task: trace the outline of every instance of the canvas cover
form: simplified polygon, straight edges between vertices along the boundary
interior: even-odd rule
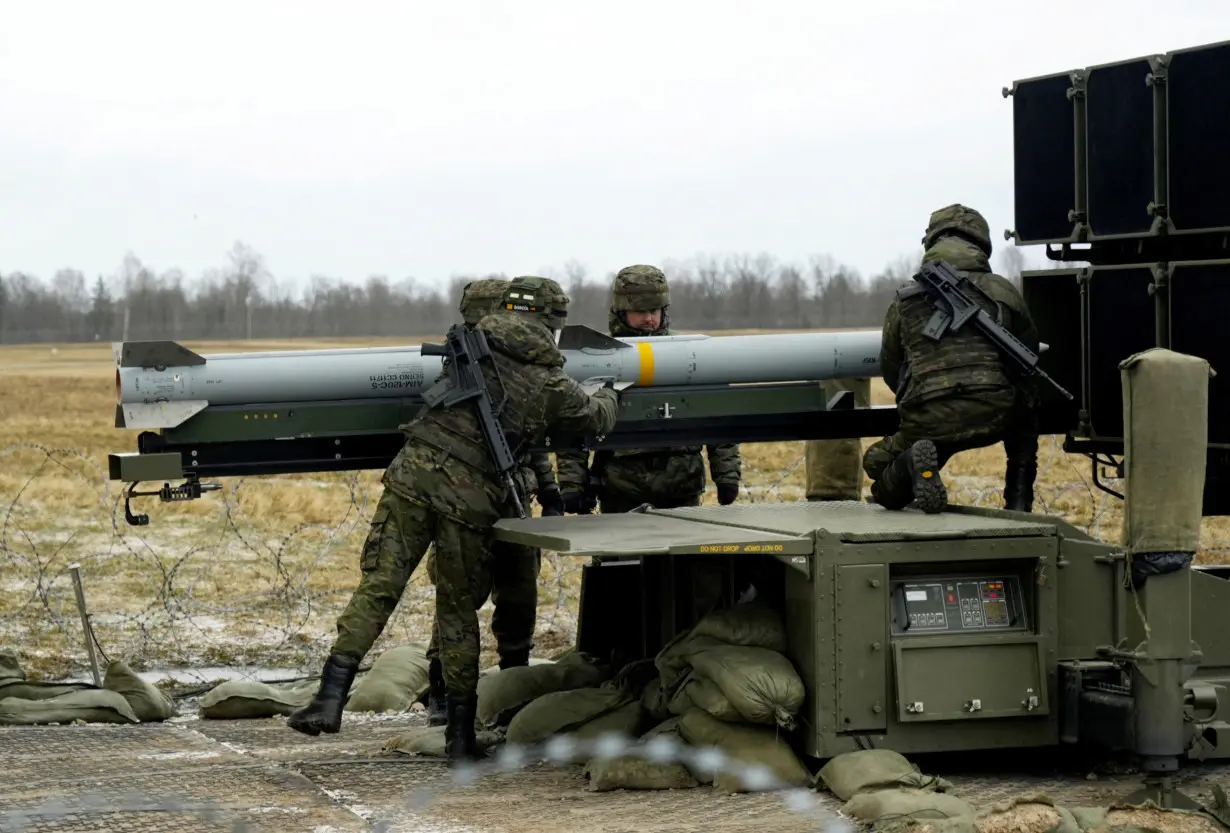
[[[1208,388],[1212,370],[1207,360],[1155,347],[1132,356],[1120,363],[1124,411],[1125,478],[1124,543],[1130,553],[1193,553],[1199,547],[1207,440]]]

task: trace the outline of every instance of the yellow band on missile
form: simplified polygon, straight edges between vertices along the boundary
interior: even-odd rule
[[[640,364],[637,384],[641,386],[652,386],[654,377],[654,358],[651,344],[648,342],[638,342],[636,345],[638,351]]]

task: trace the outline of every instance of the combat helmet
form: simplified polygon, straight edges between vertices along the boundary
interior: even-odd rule
[[[951,235],[960,237],[979,247],[989,259],[993,249],[987,220],[976,210],[958,203],[950,205],[932,212],[922,243],[929,249],[941,236]]]
[[[557,282],[548,278],[536,276],[520,276],[512,279],[506,286],[501,300],[502,309],[532,317],[552,331],[557,343],[559,335],[566,323],[570,299]]]
[[[468,282],[463,290],[459,307],[464,323],[472,328],[485,316],[501,309],[504,295],[509,282],[503,279],[479,279]]]
[[[645,311],[662,310],[662,316],[659,331],[667,330],[668,326],[668,309],[671,301],[667,279],[662,270],[652,265],[632,265],[621,269],[616,275],[613,282],[610,315],[613,330],[617,324],[631,332],[636,332],[629,327],[625,313],[629,311]]]

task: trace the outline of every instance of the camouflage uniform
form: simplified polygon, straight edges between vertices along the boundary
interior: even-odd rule
[[[527,665],[532,647],[537,611],[538,578],[541,564],[541,550],[495,540],[491,546],[492,555],[490,596],[494,607],[491,624],[502,668]],[[563,515],[563,502],[549,453],[533,452],[525,456],[518,476],[522,494],[526,500],[536,495],[544,516]],[[499,311],[508,282],[501,279],[484,279],[470,282],[463,291],[460,310],[465,326],[473,327],[485,316]],[[427,653],[429,661],[429,688],[426,699],[429,725],[443,725],[448,721],[442,665],[439,656],[439,627],[433,620],[431,641]],[[433,548],[427,556],[426,569],[433,586],[436,581]],[[486,601],[488,593],[474,599],[479,608]]]
[[[1030,512],[1036,475],[1038,391],[1035,382],[1012,371],[996,347],[970,325],[935,342],[921,333],[935,309],[914,283],[902,287],[886,312],[880,360],[883,379],[896,393],[901,430],[871,446],[864,457],[863,467],[872,480],[872,494],[876,502],[890,509],[901,509],[914,500],[925,512],[940,512],[948,503],[939,470],[952,455],[1003,441],[1007,457],[1004,495],[1006,508]],[[976,211],[956,203],[933,212],[924,240],[924,262],[943,261],[964,273],[991,301],[971,293],[990,314],[1000,316],[1002,325],[1035,353],[1039,347],[1039,337],[1022,295],[1010,281],[991,272],[989,261],[992,249],[987,221]]]
[[[306,734],[338,731],[345,702],[359,664],[381,632],[428,547],[435,543],[436,618],[448,705],[446,751],[450,760],[476,756],[474,724],[480,641],[476,601],[490,592],[489,555],[492,525],[508,512],[509,495],[494,474],[475,410],[467,403],[453,407],[424,408],[403,430],[407,441],[383,475],[384,491],[376,509],[360,558],[361,582],[337,622],[338,635],[322,674],[321,686],[309,705],[291,715],[287,725]],[[591,396],[563,372],[563,360],[551,332],[564,326],[568,299],[556,282],[541,278],[514,278],[504,298],[505,308],[519,313],[488,315],[476,324],[486,333],[494,358],[481,366],[514,453],[524,444],[538,444],[553,428],[578,433],[606,433],[615,425],[619,396],[609,387]]]
[[[806,500],[811,501],[861,501],[864,474],[862,466],[862,441],[858,438],[806,441],[805,446],[805,468]],[[851,391],[855,407],[869,407],[871,380],[867,378],[829,380],[820,384],[829,399],[841,392]]]
[[[566,510],[574,513],[591,511],[598,504],[602,513],[623,513],[647,502],[659,509],[700,505],[705,486],[705,469],[700,446],[666,450],[625,450],[596,452],[591,469],[585,452],[561,452],[556,455]],[[613,337],[663,336],[672,334],[669,325],[669,291],[664,273],[654,266],[637,265],[623,268],[614,279],[608,327]],[[711,476],[717,489],[719,503],[726,505],[737,499],[741,477],[741,454],[736,444],[705,447]],[[627,324],[626,311],[647,311],[662,310],[661,326],[655,331],[635,330]]]

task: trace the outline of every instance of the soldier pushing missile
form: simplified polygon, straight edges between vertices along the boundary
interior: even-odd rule
[[[336,733],[359,665],[384,628],[428,547],[435,544],[436,619],[447,708],[445,751],[451,763],[478,757],[475,728],[480,637],[476,601],[488,592],[492,526],[523,498],[509,493],[503,465],[515,465],[525,447],[540,442],[552,428],[582,434],[605,434],[615,426],[619,394],[609,385],[591,395],[565,373],[555,334],[566,324],[568,298],[556,282],[543,278],[513,279],[502,297],[503,313],[482,318],[476,326],[483,349],[467,369],[482,375],[474,390],[485,389],[496,418],[485,422],[473,398],[442,405],[458,391],[439,382],[424,397],[429,404],[402,429],[407,441],[383,474],[384,489],[360,554],[361,581],[337,621],[338,634],[322,671],[320,687],[309,704],[288,717],[288,726],[305,734]],[[450,349],[472,340],[455,329],[450,336]],[[505,442],[513,456],[501,455],[498,439]]]
[[[871,479],[874,501],[889,509],[902,509],[913,501],[924,512],[937,513],[947,507],[947,494],[939,470],[955,453],[1003,442],[1007,456],[1004,495],[1006,509],[1031,512],[1037,467],[1038,389],[1034,378],[1017,372],[995,344],[972,325],[944,333],[936,340],[926,332],[937,309],[920,285],[912,283],[900,288],[885,314],[880,357],[881,376],[896,395],[900,426],[897,433],[874,443],[863,457],[863,468]],[[975,288],[976,302],[1034,355],[1039,352],[1039,337],[1025,301],[1014,284],[990,269],[992,247],[988,224],[978,211],[956,203],[932,212],[924,240],[923,264],[945,262],[964,275]]]

